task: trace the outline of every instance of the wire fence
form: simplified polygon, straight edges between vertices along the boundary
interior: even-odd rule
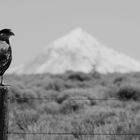
[[[16,132],[8,131],[7,134],[10,135],[53,135],[68,136],[74,135],[76,134],[72,132],[69,133],[69,132],[64,133],[63,131],[63,133],[59,132],[60,133],[52,132]],[[140,132],[138,133],[78,133],[75,135],[83,136],[114,136],[112,135],[117,136],[140,136]],[[38,98],[34,97],[36,98],[31,97],[33,98],[24,98],[18,97],[20,98],[14,97],[15,98],[11,97],[8,97],[8,100],[19,100],[17,99],[24,100],[26,99],[31,100],[40,100],[38,101],[43,100],[41,101],[46,100],[46,101],[49,100],[57,100],[57,98],[46,98],[48,97],[42,98],[43,97]],[[112,101],[116,100],[120,101],[120,99],[118,98],[92,98],[88,99],[82,98],[70,98],[67,100],[94,100],[105,101],[109,101],[113,100]],[[137,101],[140,101],[140,99],[137,99]],[[133,100],[129,100],[129,102],[131,101],[135,101]],[[122,100],[125,101],[125,99]]]
[[[88,99],[84,98],[68,98],[68,100],[99,100],[103,101],[101,100],[105,101],[114,100],[121,101],[125,101],[130,102],[131,101],[135,101],[134,99],[129,99],[125,98],[127,99],[123,98],[124,99],[116,98],[86,98]],[[51,98],[53,97],[49,98],[44,97],[46,98],[41,98],[37,97],[39,98],[34,97],[36,98],[31,97],[33,98],[23,97],[13,97],[15,98],[11,97],[8,97],[9,100],[26,100],[24,99],[33,100],[57,100],[62,98]],[[136,101],[138,101],[140,101],[140,98],[137,98]]]
[[[55,133],[49,132],[51,133],[47,132],[49,133],[33,133],[19,132],[8,132],[8,134],[13,135],[14,134],[18,135],[22,134],[31,135],[76,135],[73,133]],[[86,135],[84,136],[88,136],[92,135],[90,136],[95,135],[107,135],[105,136],[112,135],[120,135],[118,136],[125,135],[131,136],[135,135],[139,135],[140,137],[140,133],[124,133],[120,134],[119,133],[117,134],[118,133],[114,134],[109,133],[111,134],[103,133],[77,133],[77,135],[83,135],[81,136]]]

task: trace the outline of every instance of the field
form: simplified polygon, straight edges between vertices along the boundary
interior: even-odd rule
[[[46,74],[40,75],[24,75],[20,76],[12,75],[7,75],[5,78],[5,83],[10,84],[9,93],[9,140],[140,140],[140,73],[134,73],[122,74],[116,73],[114,74],[102,75],[98,73],[88,73],[90,74],[68,72],[62,75],[50,75]]]

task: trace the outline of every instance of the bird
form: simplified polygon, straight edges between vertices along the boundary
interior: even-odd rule
[[[1,79],[0,86],[4,86],[3,81],[3,76],[5,72],[9,67],[11,63],[12,59],[12,50],[9,39],[10,37],[15,35],[12,31],[11,29],[4,29],[0,30],[0,75]]]

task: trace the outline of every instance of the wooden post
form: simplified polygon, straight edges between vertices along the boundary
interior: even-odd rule
[[[8,140],[8,88],[5,86],[0,86],[0,140]]]

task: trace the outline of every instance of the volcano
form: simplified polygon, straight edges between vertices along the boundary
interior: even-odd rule
[[[28,63],[20,67],[15,68],[13,72],[17,74],[40,74],[44,73],[59,74],[65,73],[66,71],[81,72],[88,73],[92,71],[96,71],[100,73],[106,74],[107,73],[113,73],[117,72],[121,73],[134,72],[140,71],[140,63],[132,58],[122,53],[105,46],[85,31],[80,28],[77,28],[66,35],[56,40],[45,47],[40,54]]]

